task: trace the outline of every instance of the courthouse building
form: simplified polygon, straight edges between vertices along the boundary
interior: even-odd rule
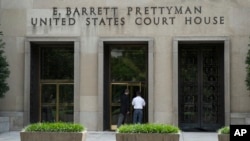
[[[5,97],[0,99],[0,116],[8,118],[10,130],[19,130],[30,123],[39,122],[46,122],[63,121],[80,123],[86,126],[88,130],[100,131],[109,130],[115,130],[120,107],[120,96],[127,87],[130,92],[130,101],[134,97],[136,92],[140,91],[146,102],[146,106],[143,110],[143,123],[164,123],[176,125],[183,130],[192,131],[214,131],[223,126],[233,124],[250,124],[250,93],[247,89],[245,82],[246,77],[245,62],[248,49],[250,30],[250,0],[235,0],[231,1],[219,0],[128,0],[36,0],[0,0],[0,31],[4,33],[3,39],[5,43],[5,54],[9,64],[10,76],[7,81],[10,88]],[[130,114],[125,122],[130,123],[133,110],[131,105]]]

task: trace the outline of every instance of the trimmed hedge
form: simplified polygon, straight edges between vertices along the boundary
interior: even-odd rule
[[[28,125],[24,130],[24,131],[31,132],[81,132],[85,130],[84,126],[83,126],[79,124],[72,123],[60,122],[52,122],[50,123],[36,123]]]
[[[230,127],[229,126],[225,126],[225,127],[220,128],[218,131],[219,134],[230,134]]]
[[[179,133],[180,131],[181,130],[177,127],[172,125],[162,124],[154,124],[151,123],[147,124],[127,124],[120,126],[117,130],[118,133]]]

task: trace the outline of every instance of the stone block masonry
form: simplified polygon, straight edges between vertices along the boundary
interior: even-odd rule
[[[0,117],[0,133],[4,132],[8,132],[10,128],[9,125],[9,118],[7,117]]]

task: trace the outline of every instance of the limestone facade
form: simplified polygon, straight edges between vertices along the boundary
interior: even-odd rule
[[[185,41],[222,41],[224,45],[224,115],[225,125],[234,124],[250,124],[250,95],[245,84],[246,73],[245,68],[245,60],[248,50],[250,27],[249,29],[250,21],[249,17],[250,9],[250,1],[234,0],[235,1],[216,0],[169,0],[165,1],[159,0],[130,0],[124,1],[108,0],[5,0],[0,0],[0,29],[4,34],[3,39],[6,44],[5,50],[11,73],[8,81],[10,88],[5,97],[0,100],[0,116],[9,118],[10,125],[10,130],[19,130],[30,122],[30,78],[30,42],[46,42],[69,41],[74,43],[75,58],[74,67],[74,121],[82,123],[90,130],[104,130],[103,126],[105,109],[103,109],[104,97],[103,93],[104,89],[103,66],[103,42],[138,42],[143,41],[147,42],[149,48],[148,53],[148,122],[167,123],[178,125],[178,42]]]

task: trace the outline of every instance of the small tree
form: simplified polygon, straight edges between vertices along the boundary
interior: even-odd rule
[[[1,31],[0,33],[0,98],[4,96],[4,95],[9,89],[8,82],[7,84],[6,80],[9,76],[10,72],[8,66],[10,65],[7,62],[6,57],[4,55],[4,49],[3,51],[5,44],[2,39],[2,35],[3,35]]]

